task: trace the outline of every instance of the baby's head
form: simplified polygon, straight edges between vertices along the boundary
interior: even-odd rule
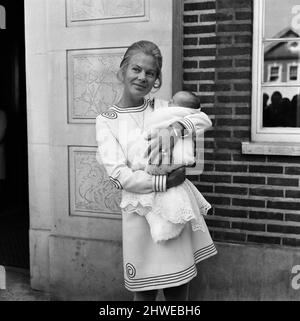
[[[174,107],[174,106],[190,108],[195,109],[199,109],[200,107],[200,100],[198,96],[197,97],[194,93],[187,91],[180,91],[176,93],[169,102],[168,105],[170,107]]]

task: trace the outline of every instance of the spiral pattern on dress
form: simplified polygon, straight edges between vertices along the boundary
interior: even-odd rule
[[[112,119],[116,119],[118,116],[116,112],[114,111],[104,111],[106,112],[102,112],[101,115],[107,118]]]
[[[129,279],[133,279],[134,278],[136,274],[136,270],[134,266],[130,263],[127,263],[126,266],[126,273]]]

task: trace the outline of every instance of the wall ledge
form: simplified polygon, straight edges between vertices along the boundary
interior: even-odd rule
[[[270,155],[277,155],[296,156],[300,156],[300,144],[298,143],[294,143],[274,142],[242,142],[242,154],[249,154]]]

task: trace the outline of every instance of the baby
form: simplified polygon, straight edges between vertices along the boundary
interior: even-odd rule
[[[178,91],[167,104],[168,107],[173,107],[171,111],[168,108],[163,110],[156,106],[155,113],[151,115],[151,117],[146,126],[151,129],[146,132],[146,137],[153,131],[159,128],[163,128],[167,127],[166,121],[169,123],[173,123],[172,116],[175,117],[181,118],[193,112],[193,111],[187,109],[183,110],[182,107],[197,110],[198,112],[201,110],[200,105],[200,100],[194,93],[187,91]],[[169,155],[163,155],[161,165],[149,164],[146,167],[146,171],[154,175],[160,175],[168,173],[179,167],[186,166],[190,167],[195,166],[196,148],[196,141],[195,132],[192,135],[179,139],[173,149],[171,159]],[[205,115],[202,112],[201,118]],[[207,119],[201,119],[203,121],[207,121]]]
[[[150,232],[152,237],[155,242],[159,242],[168,240],[178,236],[181,232],[188,221],[191,221],[193,230],[205,229],[202,215],[205,215],[211,206],[202,195],[190,181],[186,179],[183,184],[169,189],[165,192],[155,192],[147,194],[137,194],[122,190],[122,200],[120,206],[124,211],[134,212],[145,217],[150,227]],[[196,119],[197,133],[202,133],[211,126],[211,122],[205,113],[200,111],[200,101],[198,97],[191,92],[181,91],[174,95],[169,102],[156,99],[153,112],[145,124],[145,134],[136,144],[137,151],[145,150],[149,147],[146,139],[150,133],[158,129],[168,128],[173,123],[184,119],[185,116],[190,115]],[[137,155],[132,165],[133,170],[143,169],[150,174],[154,175],[171,173],[175,169],[184,166],[193,166],[195,163],[195,135],[186,135],[188,136],[178,138],[173,149],[172,158],[171,163],[169,155],[163,156],[161,165],[148,164],[148,158],[136,152]]]

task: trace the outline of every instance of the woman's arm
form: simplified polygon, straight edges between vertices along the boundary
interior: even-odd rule
[[[192,133],[193,131],[196,132],[196,135],[202,134],[205,131],[212,126],[212,123],[208,116],[204,113],[200,111],[199,113],[195,113],[186,116],[181,120],[171,125],[174,129],[175,135],[178,136],[178,135],[182,137],[186,136]]]
[[[206,114],[202,112],[196,112],[175,121],[166,128],[159,129],[150,134],[147,139],[149,140],[149,146],[147,151],[145,155],[151,160],[153,164],[157,164],[160,165],[162,160],[162,153],[172,154],[173,149],[178,139],[184,137],[190,136],[194,133],[198,135],[202,134],[206,130],[212,126],[212,124],[210,120]],[[171,109],[175,107],[169,107]]]
[[[100,115],[97,117],[96,126],[96,137],[98,145],[97,159],[100,164],[104,166],[111,181],[116,188],[136,193],[149,193],[155,191],[165,191],[167,183],[167,175],[150,175],[142,170],[134,171],[127,166],[127,160],[123,150],[116,137],[110,127],[108,122],[114,122],[114,119],[108,120]]]

